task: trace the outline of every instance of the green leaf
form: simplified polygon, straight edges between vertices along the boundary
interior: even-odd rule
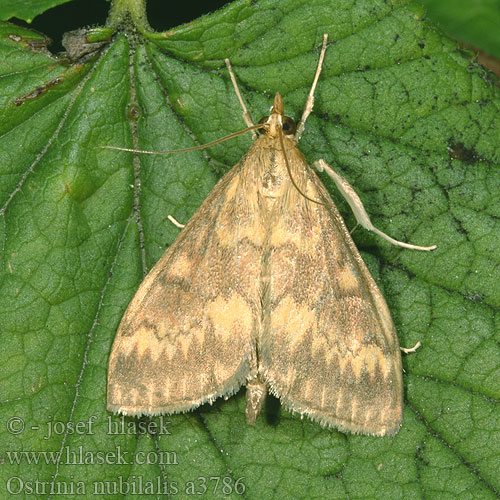
[[[56,6],[67,3],[72,0],[3,0],[0,5],[0,20],[7,20],[13,17],[24,20],[30,24],[34,18],[40,14]]]
[[[418,0],[427,8],[427,15],[445,31],[458,39],[476,47],[498,58],[500,57],[500,34],[498,28],[500,24],[500,12],[498,0],[476,0],[472,2],[465,0]]]
[[[274,499],[418,499],[491,499],[500,497],[500,361],[498,311],[500,303],[499,228],[500,206],[500,93],[494,78],[424,20],[421,8],[406,2],[300,0],[239,0],[220,11],[165,33],[149,32],[137,2],[132,21],[123,23],[128,5],[117,3],[109,25],[116,33],[109,43],[72,65],[47,53],[41,35],[5,24],[0,27],[0,200],[2,273],[0,283],[0,434],[1,449],[0,486],[2,498],[45,498],[52,487],[52,498],[147,498],[167,481],[171,497]],[[416,353],[404,355],[406,404],[402,429],[393,439],[346,435],[289,414],[272,398],[254,428],[245,424],[244,392],[189,413],[150,420],[121,419],[106,412],[106,378],[109,353],[120,318],[144,276],[178,234],[168,215],[186,223],[219,178],[248,150],[252,138],[244,136],[206,150],[171,156],[139,156],[100,148],[111,145],[161,151],[203,144],[245,127],[223,60],[229,56],[255,122],[267,113],[274,93],[280,90],[289,116],[299,117],[315,70],[321,38],[325,32],[331,37],[313,111],[300,146],[308,162],[322,157],[355,186],[376,226],[396,238],[421,245],[438,244],[431,254],[400,249],[359,228],[353,236],[390,306],[402,347],[423,343]],[[349,227],[356,225],[346,203],[324,178]],[[138,426],[158,425],[155,433]]]

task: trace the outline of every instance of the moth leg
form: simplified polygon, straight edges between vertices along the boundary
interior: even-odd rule
[[[322,47],[313,83],[309,92],[303,112],[301,119],[297,127],[295,135],[295,141],[298,142],[305,129],[305,123],[308,117],[312,111],[314,106],[314,95],[316,86],[320,75],[327,46],[328,35],[324,33]]]
[[[251,116],[246,106],[240,93],[232,67],[229,59],[226,57],[225,61],[230,77],[238,99],[243,110],[243,117],[245,122],[248,127],[254,126]],[[254,140],[258,137],[255,131],[252,131],[252,137]]]
[[[422,344],[421,343],[420,341],[416,341],[418,342],[411,348],[406,348],[400,347],[400,350],[406,354],[416,352],[418,348],[420,348]]]
[[[177,221],[172,215],[168,215],[167,218],[170,222],[178,228],[182,228],[181,229],[185,227],[185,224],[183,224]]]
[[[396,240],[374,227],[370,220],[368,215],[359,197],[349,183],[340,175],[333,170],[324,160],[320,159],[313,163],[313,167],[320,172],[325,171],[335,183],[337,187],[350,206],[358,223],[370,231],[371,231],[385,239],[394,245],[405,248],[425,251],[429,251],[438,247],[434,245],[427,247],[413,245]]]
[[[262,409],[266,399],[268,390],[267,389],[267,383],[258,375],[253,379],[246,382],[246,420],[248,425],[254,425],[258,416]]]

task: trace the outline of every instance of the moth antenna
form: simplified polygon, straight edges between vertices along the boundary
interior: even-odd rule
[[[313,199],[307,196],[299,187],[295,181],[292,175],[291,169],[287,155],[285,150],[283,138],[283,133],[281,129],[279,129],[278,134],[279,139],[281,148],[285,161],[286,168],[292,184],[303,197],[312,202],[321,205],[325,205],[325,203]]]
[[[250,127],[254,125],[250,114],[244,102],[239,89],[230,61],[227,57],[225,61],[228,70],[235,92],[243,111],[243,116],[244,120],[248,127]],[[256,137],[255,132],[252,133],[252,137],[255,141]]]
[[[298,141],[304,131],[305,127],[305,123],[308,117],[312,111],[314,106],[314,96],[315,90],[322,68],[324,58],[327,46],[328,35],[324,33],[322,47],[314,79],[306,101],[302,116],[297,128],[295,135],[295,140]]]
[[[165,151],[157,152],[153,151],[141,150],[112,146],[101,146],[102,149],[110,149],[131,152],[142,154],[161,155],[166,155],[171,154],[182,153],[199,150],[205,149],[220,143],[234,138],[244,134],[250,131],[253,131],[260,128],[264,128],[266,124],[257,124],[240,131],[233,133],[209,143],[189,148],[177,150]]]
[[[351,235],[355,232],[355,230],[361,225],[358,223],[349,231]]]

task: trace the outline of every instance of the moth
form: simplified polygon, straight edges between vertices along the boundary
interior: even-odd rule
[[[387,304],[362,259],[329,193],[296,146],[314,104],[314,94],[328,41],[325,35],[314,81],[299,125],[285,115],[281,94],[275,96],[270,115],[254,126],[240,94],[230,64],[226,61],[249,130],[261,130],[247,154],[220,181],[141,284],[120,323],[109,360],[107,410],[127,415],[154,415],[186,412],[222,396],[228,398],[246,384],[246,420],[253,425],[262,409],[268,392],[278,397],[287,409],[343,431],[381,436],[395,434],[401,425],[403,397],[401,356],[397,336]],[[328,172],[349,203],[359,223],[396,244],[412,249],[429,250],[436,247],[419,247],[396,241],[373,227],[360,200],[349,184],[320,159],[312,167]]]

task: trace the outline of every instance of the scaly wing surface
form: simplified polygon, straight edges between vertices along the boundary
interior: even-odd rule
[[[307,165],[298,164],[298,157],[291,155],[292,172],[307,196],[324,204],[314,203],[301,196],[292,185],[275,215],[265,273],[269,276],[269,286],[264,302],[263,336],[259,362],[260,370],[271,389],[289,409],[306,415],[322,424],[354,432],[377,435],[394,434],[400,427],[402,411],[402,367],[397,336],[385,301],[359,254],[341,217],[320,180]]]
[[[255,340],[256,322],[260,321],[259,283],[261,268],[261,245],[264,230],[248,200],[245,157],[216,186],[184,229],[143,281],[121,321],[110,357],[108,376],[108,410],[129,415],[172,413],[189,410],[223,395],[228,396],[238,390],[255,365]]]

